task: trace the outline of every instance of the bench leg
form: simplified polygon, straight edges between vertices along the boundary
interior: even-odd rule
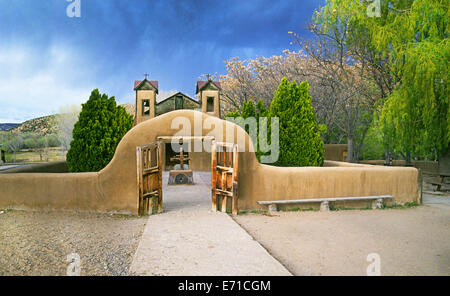
[[[273,213],[278,211],[278,208],[276,204],[270,204],[268,207],[268,211],[269,213]]]
[[[383,199],[377,199],[373,201],[372,205],[372,209],[382,209],[384,207],[383,203]]]
[[[329,206],[329,202],[327,201],[323,201],[325,202],[321,202],[320,209],[320,211],[328,211],[330,210]]]

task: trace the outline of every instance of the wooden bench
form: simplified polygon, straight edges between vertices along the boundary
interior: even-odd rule
[[[278,211],[278,205],[285,204],[291,204],[308,203],[321,202],[320,209],[322,211],[328,211],[330,202],[348,201],[367,200],[373,200],[372,207],[374,209],[379,209],[383,208],[383,203],[384,199],[392,199],[393,197],[389,195],[383,195],[381,196],[372,196],[350,197],[324,198],[305,199],[293,200],[288,200],[266,201],[258,201],[258,204],[263,205],[267,205],[269,212],[274,212]]]
[[[442,187],[448,185],[450,185],[449,183],[445,181],[445,177],[446,178],[450,177],[450,174],[444,173],[426,173],[428,174],[436,176],[439,178],[439,181],[435,182],[428,182],[432,185],[436,186],[435,190],[433,191],[441,191]],[[443,189],[446,191],[449,189]]]
[[[431,184],[437,187],[435,189],[434,191],[441,191],[442,187],[443,186],[450,185],[446,183],[436,182],[430,182],[430,184]],[[444,191],[448,191],[450,189],[444,189]]]

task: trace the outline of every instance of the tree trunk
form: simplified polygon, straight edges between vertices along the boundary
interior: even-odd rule
[[[406,151],[405,164],[406,166],[410,166],[411,164],[411,154],[409,150]]]
[[[347,139],[347,162],[354,162],[354,144],[353,137],[349,136]]]

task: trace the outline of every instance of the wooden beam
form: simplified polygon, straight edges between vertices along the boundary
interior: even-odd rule
[[[216,167],[218,170],[227,171],[229,173],[233,173],[233,168],[231,167],[218,166]]]
[[[233,192],[228,191],[220,189],[216,189],[216,194],[229,196],[231,197],[233,196]]]
[[[151,192],[145,193],[143,196],[144,200],[146,198],[151,198],[155,196],[158,196],[159,194],[159,189],[157,190],[155,190]]]
[[[226,171],[222,171],[221,176],[221,191],[226,192],[227,192],[227,173]],[[227,195],[222,195],[221,210],[222,212],[226,213],[227,207]]]
[[[155,173],[159,173],[159,166],[155,167],[153,167],[145,169],[143,169],[143,175],[147,175]]]
[[[237,215],[238,213],[238,184],[237,182],[233,182],[232,189],[232,214]]]

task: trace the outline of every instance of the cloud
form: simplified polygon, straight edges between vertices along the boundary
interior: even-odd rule
[[[115,97],[119,103],[134,103],[133,80],[142,79],[145,72],[150,73],[150,79],[159,80],[161,89],[178,90],[194,97],[195,83],[200,75],[207,73],[225,73],[224,61],[234,56],[238,56],[243,59],[278,54],[289,45],[290,38],[286,31],[299,31],[312,14],[312,9],[325,0],[285,1],[257,0],[251,1],[234,0],[222,1],[194,0],[190,1],[168,0],[82,0],[82,18],[68,18],[65,13],[68,2],[61,0],[31,1],[27,0],[9,0],[0,2],[0,122],[18,122],[39,116],[47,115],[65,105],[79,104],[87,100],[92,89],[97,88],[102,92]]]
[[[0,48],[0,94],[0,122],[19,122],[31,118],[47,115],[63,106],[83,103],[89,96],[90,92],[94,87],[93,83],[86,82],[86,79],[80,79],[84,76],[89,79],[89,73],[78,67],[82,57],[76,52],[69,48],[55,44],[44,50],[35,50],[32,46]]]

